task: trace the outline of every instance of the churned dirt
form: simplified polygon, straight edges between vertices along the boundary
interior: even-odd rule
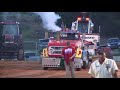
[[[7,60],[3,60],[5,61],[0,61],[0,78],[65,78],[65,74],[66,74],[65,70],[56,69],[54,68],[55,69],[50,68],[47,70],[43,70],[41,65],[40,61],[21,61]],[[90,78],[90,75],[88,73],[88,69],[84,70],[86,69],[82,69],[81,71],[75,71],[76,78]],[[117,62],[118,67],[120,68],[120,62]],[[118,74],[119,76],[120,78],[120,70]]]

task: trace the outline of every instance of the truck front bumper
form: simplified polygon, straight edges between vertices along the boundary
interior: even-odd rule
[[[64,68],[64,59],[62,58],[51,58],[47,57],[49,58],[42,58],[42,67],[60,67]],[[77,68],[81,68],[82,66],[82,59],[76,58],[74,60],[74,67]]]

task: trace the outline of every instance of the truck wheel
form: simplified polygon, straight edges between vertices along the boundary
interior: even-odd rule
[[[23,49],[19,49],[17,59],[20,60],[24,60],[24,50]]]
[[[48,70],[48,67],[43,67],[44,70]]]

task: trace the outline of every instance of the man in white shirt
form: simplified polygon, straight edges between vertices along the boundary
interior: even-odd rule
[[[106,58],[105,56],[106,56],[103,50],[104,49],[100,49],[97,53],[98,53],[98,60],[95,60],[91,65],[88,73],[91,74],[91,78],[117,78],[118,76],[117,77],[118,68],[116,62],[114,60]]]

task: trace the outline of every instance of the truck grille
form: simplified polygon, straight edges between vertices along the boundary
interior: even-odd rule
[[[62,52],[62,48],[63,50],[64,46],[52,46],[50,47],[49,48],[49,54],[53,54],[51,55],[56,54],[61,54]]]

